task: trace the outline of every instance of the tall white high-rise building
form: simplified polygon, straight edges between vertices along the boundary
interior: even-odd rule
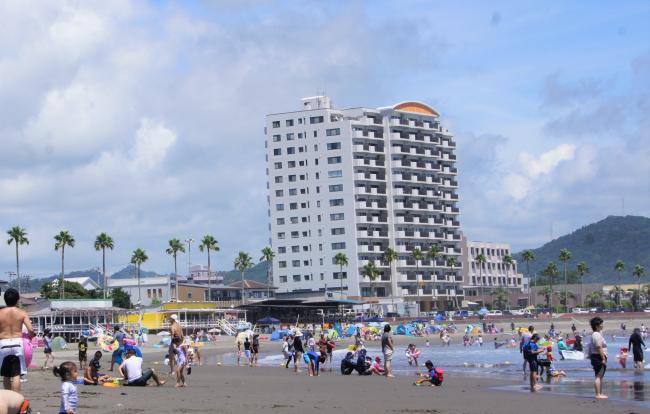
[[[439,113],[428,105],[417,102],[404,102],[390,107],[335,109],[326,95],[301,99],[300,110],[266,115],[267,165],[271,243],[276,255],[273,265],[273,279],[278,292],[341,292],[344,297],[378,297],[383,304],[414,310],[418,301],[422,311],[455,307],[462,300],[461,245],[457,188],[456,145],[451,134],[440,125]],[[374,282],[364,276],[364,266],[372,261],[381,272]],[[388,247],[397,251],[398,259],[389,264],[383,258]],[[338,252],[348,257],[348,265],[342,268],[333,262]],[[434,262],[427,254],[433,244],[442,250]],[[416,247],[422,250],[425,258],[416,261],[411,254]]]

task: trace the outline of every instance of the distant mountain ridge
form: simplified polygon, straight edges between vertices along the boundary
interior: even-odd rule
[[[585,282],[600,283],[614,283],[618,282],[618,276],[614,269],[614,265],[617,260],[621,260],[626,264],[622,279],[623,283],[636,283],[637,279],[631,274],[636,263],[644,266],[648,275],[645,280],[650,282],[650,218],[641,216],[609,216],[602,220],[582,227],[568,234],[553,240],[536,249],[531,249],[535,256],[535,261],[530,263],[531,274],[538,273],[551,261],[555,262],[561,270],[563,265],[558,259],[560,250],[566,248],[571,251],[572,257],[568,264],[568,269],[575,269],[578,262],[585,261],[590,269],[590,273],[585,276]],[[513,254],[517,261],[520,272],[526,274],[526,265],[520,252]]]

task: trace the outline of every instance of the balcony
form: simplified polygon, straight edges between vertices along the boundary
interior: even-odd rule
[[[385,165],[384,161],[371,159],[354,159],[353,162],[353,166],[358,167],[384,167]]]

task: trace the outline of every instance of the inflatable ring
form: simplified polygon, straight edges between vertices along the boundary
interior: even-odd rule
[[[121,385],[111,382],[106,382],[102,384],[102,386],[112,388],[117,388]]]

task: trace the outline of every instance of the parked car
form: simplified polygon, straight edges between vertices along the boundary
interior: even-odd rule
[[[530,315],[531,313],[531,311],[527,309],[516,309],[511,311],[513,316],[521,316]]]
[[[579,308],[577,307],[572,309],[572,313],[579,314],[588,314],[590,311],[584,308]]]
[[[503,312],[500,310],[492,310],[487,312],[486,316],[503,316]]]
[[[474,316],[474,312],[470,310],[460,310],[454,312],[454,317],[459,318],[465,318],[469,317]]]
[[[650,313],[650,308],[646,308],[642,311],[645,313]]]

